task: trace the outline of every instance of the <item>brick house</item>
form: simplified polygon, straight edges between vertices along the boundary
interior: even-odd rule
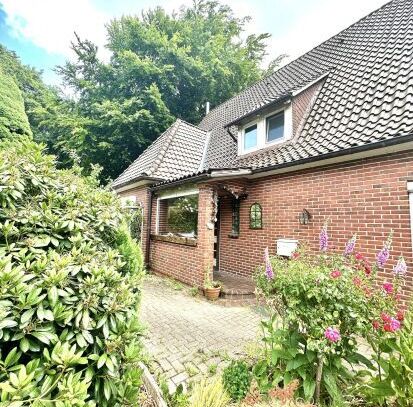
[[[403,253],[410,270],[403,295],[409,295],[412,289],[413,149],[413,2],[409,0],[394,0],[227,101],[215,107],[195,126],[178,119],[114,181],[113,186],[117,193],[140,204],[144,213],[143,247],[147,263],[154,272],[168,275],[192,285],[202,286],[205,271],[213,269],[242,276],[250,276],[262,261],[264,248],[268,246],[271,253],[288,254],[296,245],[305,243],[313,250],[317,250],[319,232],[325,220],[330,219],[329,234],[335,250],[341,250],[352,234],[358,233],[358,245],[373,261],[391,229],[394,231],[392,257],[387,273],[391,271],[399,255]]]

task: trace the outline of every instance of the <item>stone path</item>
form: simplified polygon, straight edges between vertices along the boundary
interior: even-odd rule
[[[230,358],[239,356],[245,352],[246,346],[259,338],[259,322],[262,318],[258,309],[249,307],[224,307],[220,305],[208,302],[203,298],[191,296],[188,288],[169,280],[154,276],[147,276],[144,282],[141,311],[141,319],[148,329],[144,341],[146,349],[153,359],[153,369],[164,376],[172,392],[182,382],[185,386],[191,381],[195,381],[204,375],[211,375],[222,368]]]

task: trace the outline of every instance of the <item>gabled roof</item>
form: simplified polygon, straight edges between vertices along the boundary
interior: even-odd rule
[[[198,125],[198,129],[204,133],[209,132],[209,139],[204,159],[200,153],[198,167],[194,164],[187,167],[184,162],[178,177],[175,168],[163,165],[162,179],[167,180],[189,176],[192,169],[194,173],[215,168],[249,168],[262,170],[266,168],[287,165],[362,146],[368,148],[386,140],[396,141],[401,137],[413,134],[413,0],[393,0],[332,38],[213,109]],[[321,78],[323,82],[299,134],[288,142],[239,157],[236,140],[228,132],[227,126],[260,109],[277,102]],[[193,148],[188,137],[185,146],[189,151]],[[168,157],[170,163],[180,158]]]
[[[181,177],[186,174],[193,173],[198,171],[206,148],[207,132],[187,123],[179,119],[160,136],[111,184],[115,189],[121,187],[139,179],[166,180],[170,180]]]

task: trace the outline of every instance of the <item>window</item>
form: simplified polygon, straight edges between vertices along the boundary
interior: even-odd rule
[[[266,140],[267,142],[271,142],[283,138],[284,134],[284,112],[282,112],[275,115],[271,116],[266,119]]]
[[[261,229],[262,227],[262,209],[260,204],[256,203],[254,203],[250,208],[250,228],[253,229]]]
[[[257,125],[253,125],[245,129],[244,134],[244,147],[243,145],[244,150],[249,150],[255,148],[257,145]]]
[[[230,237],[237,237],[239,236],[240,228],[240,203],[239,199],[234,198],[232,201],[232,228],[231,232]]]
[[[238,141],[238,151],[239,155],[245,154],[268,147],[270,145],[279,143],[290,139],[293,134],[293,130],[292,109],[291,104],[288,104],[281,109],[274,110],[270,113],[259,116],[255,116],[251,119],[252,121],[239,128]]]
[[[167,199],[161,199],[158,201],[159,205],[158,210],[158,232],[161,234],[174,234],[187,237],[194,237],[197,235],[198,221],[198,194],[194,194],[192,195],[180,196]]]

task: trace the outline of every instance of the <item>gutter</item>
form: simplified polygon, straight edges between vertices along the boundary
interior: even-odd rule
[[[413,133],[407,135],[394,138],[364,145],[352,147],[345,149],[307,158],[286,163],[281,164],[273,165],[252,170],[252,174],[259,174],[261,173],[279,169],[297,166],[304,164],[325,160],[342,156],[347,155],[364,152],[369,150],[373,150],[383,148],[413,141]]]

